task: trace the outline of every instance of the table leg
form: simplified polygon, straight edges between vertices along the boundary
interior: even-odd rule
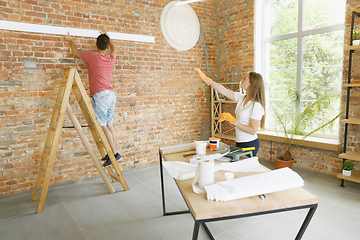
[[[310,208],[308,213],[298,233],[295,239],[296,240],[300,240],[302,237],[312,218],[317,208],[317,205],[314,205],[316,206]]]
[[[194,228],[193,231],[193,235],[192,240],[197,240],[199,232],[200,222],[195,220]]]
[[[190,211],[189,210],[173,212],[166,212],[165,197],[164,177],[162,161],[162,158],[161,151],[159,151],[160,162],[160,166],[161,184],[162,199],[163,211],[163,216],[171,215],[175,215],[180,214],[190,213]]]
[[[160,167],[161,183],[162,198],[163,212],[163,216],[167,215],[166,214],[165,199],[164,186],[163,169],[162,162],[162,158],[161,151],[159,151],[160,163]]]
[[[207,233],[209,237],[211,240],[215,240],[215,239],[212,234],[210,230],[207,226],[205,222],[203,222],[202,225]]]

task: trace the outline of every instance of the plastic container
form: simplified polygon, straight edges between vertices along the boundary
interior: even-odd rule
[[[196,150],[196,154],[199,155],[205,155],[206,153],[206,151],[207,141],[195,141]]]
[[[210,149],[215,149],[219,147],[220,138],[216,137],[210,137],[209,139],[210,145]]]

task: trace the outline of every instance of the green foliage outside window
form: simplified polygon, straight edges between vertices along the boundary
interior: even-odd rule
[[[288,38],[284,37],[279,40],[272,40],[267,42],[265,46],[268,52],[267,78],[265,78],[268,91],[268,109],[278,109],[278,114],[285,114],[297,116],[309,106],[317,100],[326,96],[338,96],[331,103],[321,108],[317,113],[317,117],[307,126],[306,133],[320,126],[323,119],[332,119],[332,117],[340,112],[340,98],[342,79],[342,70],[344,35],[344,30],[328,31],[312,34],[304,34],[300,38],[296,33],[298,30],[298,0],[273,0],[269,6],[268,10],[270,21],[269,37],[273,37],[287,35]],[[303,0],[304,11],[303,18],[304,25],[302,31],[306,31],[329,26],[336,24],[344,23],[345,19],[345,0]],[[288,93],[290,91],[299,91],[300,105],[295,108],[295,113],[292,105],[292,101]],[[268,128],[274,128],[276,116],[272,115],[270,111],[266,122]],[[326,134],[337,135],[339,124],[335,124],[327,130]],[[303,51],[301,56],[299,50],[299,45]],[[302,62],[298,63],[299,58]]]

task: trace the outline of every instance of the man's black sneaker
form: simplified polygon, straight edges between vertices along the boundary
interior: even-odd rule
[[[111,166],[112,164],[111,160],[109,159],[102,165],[105,167]],[[117,153],[113,156],[115,156],[117,162],[118,161],[122,159],[122,158],[120,154],[118,153]]]
[[[107,153],[106,156],[102,158],[101,157],[101,161],[105,161],[109,160],[109,157]]]
[[[115,157],[117,161],[121,159],[122,158],[120,154],[118,152],[117,154],[116,152]],[[108,161],[110,159],[108,155],[108,153],[105,157],[101,158],[101,161]]]

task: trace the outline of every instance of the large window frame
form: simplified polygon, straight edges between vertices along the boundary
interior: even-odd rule
[[[271,37],[266,36],[266,29],[268,25],[268,16],[266,16],[266,9],[272,0],[257,0],[255,4],[255,71],[256,71],[262,74],[265,80],[269,78],[270,71],[267,67],[268,64],[267,59],[269,59],[269,52],[266,47],[266,44],[272,42],[281,40],[292,39],[297,39],[297,59],[296,88],[297,92],[302,90],[303,70],[307,67],[303,67],[303,47],[304,37],[311,35],[324,33],[334,31],[345,30],[345,18],[343,23],[335,25],[308,30],[303,30],[304,14],[304,0],[298,0],[298,30],[295,32],[277,36]],[[329,135],[322,134],[321,137],[330,138],[334,138],[338,139],[339,136]],[[268,92],[266,98],[267,102],[266,105],[269,106],[269,97]],[[275,129],[265,129],[272,131]]]

